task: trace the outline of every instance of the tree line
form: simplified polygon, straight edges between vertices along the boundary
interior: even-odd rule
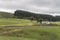
[[[41,20],[46,21],[60,21],[60,16],[55,16],[44,14],[39,14],[26,11],[21,10],[17,10],[14,12],[14,16],[17,18],[28,19],[32,20],[43,21]]]

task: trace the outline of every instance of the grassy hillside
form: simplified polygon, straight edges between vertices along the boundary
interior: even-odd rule
[[[0,10],[0,26],[30,26],[34,25],[35,27],[37,24],[37,22],[36,21],[32,21],[25,19],[21,19],[13,18],[14,15],[11,13],[5,12],[1,12]],[[58,24],[58,22],[54,22],[54,24],[60,25],[60,21]],[[39,26],[41,25],[40,23]],[[45,23],[44,25],[46,25]],[[48,24],[48,26],[49,26],[49,25]]]
[[[0,40],[60,40],[60,26],[50,26],[48,25],[47,27],[45,26],[44,28],[43,26],[40,26],[41,24],[39,24],[40,27],[35,26],[37,25],[37,22],[36,21],[26,20],[26,19],[17,19],[17,18],[10,18],[10,17],[13,17],[13,14],[7,13],[6,12],[0,12],[0,26],[28,26],[28,28],[26,28],[24,27],[24,28],[13,28],[11,27],[12,28],[0,27]],[[60,25],[60,22],[54,22],[54,24],[57,24]],[[30,26],[34,25],[35,27],[32,28],[32,27],[30,28]],[[46,25],[46,24],[45,24]],[[36,27],[36,28],[35,27]]]
[[[0,26],[60,26],[60,22],[52,22],[54,23],[50,25],[46,24],[37,24],[37,21],[33,21],[25,19],[21,19],[13,18],[7,18],[9,19],[5,18],[0,18]]]
[[[29,21],[31,20],[21,19],[13,18],[14,14],[13,16],[13,13],[4,12],[0,11],[0,26],[27,26],[25,25],[29,26],[27,25],[33,25],[34,22]]]
[[[0,11],[0,18],[12,18],[13,16],[13,14],[12,13],[4,12]]]
[[[32,21],[24,19],[20,19],[12,18],[5,19],[7,18],[0,18],[0,26],[31,26],[35,24],[36,22],[37,21]]]

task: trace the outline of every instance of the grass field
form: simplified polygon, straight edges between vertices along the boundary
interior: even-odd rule
[[[55,24],[60,25],[60,21],[56,22],[53,23]]]
[[[60,40],[60,26],[51,26],[45,27],[47,26],[43,27],[44,26],[40,27],[37,27],[36,25],[36,28],[29,28],[31,27],[25,28],[0,28],[0,40]],[[0,26],[30,26],[38,24],[35,22],[37,21],[32,21],[24,19],[22,19],[10,18],[6,19],[8,18],[0,18]],[[56,24],[60,25],[60,22],[55,22],[52,24]]]
[[[22,19],[10,18],[6,19],[8,18],[0,18],[0,26],[30,26],[34,24],[35,22],[34,20],[32,23],[32,21],[24,19]]]
[[[60,27],[47,27],[47,28],[44,27],[44,28],[42,27],[42,28],[24,28],[24,29],[21,29],[19,28],[19,29],[10,29],[8,30],[8,29],[0,29],[0,40],[60,40]],[[16,30],[14,31],[14,30]],[[2,32],[1,31],[2,31]],[[1,34],[2,33],[2,34]]]
[[[19,37],[15,37],[5,36],[0,36],[0,40],[33,40],[35,39],[23,38]]]
[[[7,13],[7,12],[0,12],[0,40],[60,40],[60,22],[53,22],[54,26],[53,25],[46,25],[46,24],[37,24],[37,22],[36,21],[27,20],[27,19],[17,19],[17,18],[13,18],[14,15],[10,13]],[[10,28],[8,26],[20,26],[21,28],[17,28],[15,27],[14,29],[13,27]],[[26,28],[26,26],[29,28]],[[32,28],[32,26],[35,26]],[[24,26],[24,28],[22,28]],[[48,26],[46,27],[46,26]],[[55,24],[56,24],[56,25]],[[6,26],[7,26],[7,27]],[[44,26],[44,27],[43,27]],[[31,28],[30,27],[31,27]],[[36,27],[36,28],[35,28]]]
[[[38,25],[36,21],[26,20],[28,19],[22,19],[10,18],[0,18],[0,26],[30,26],[34,25],[34,26]],[[56,22],[52,23],[55,24],[60,25],[60,22]],[[41,25],[40,23],[39,25]]]

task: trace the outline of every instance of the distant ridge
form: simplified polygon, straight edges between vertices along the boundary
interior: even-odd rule
[[[13,14],[12,13],[0,11],[0,18],[12,18],[13,16]]]

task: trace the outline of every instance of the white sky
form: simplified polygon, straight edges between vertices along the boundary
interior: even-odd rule
[[[43,13],[55,15],[60,15],[60,13],[56,13],[59,12],[60,12],[60,0],[0,0],[0,11],[13,12],[16,10],[23,10],[30,11],[38,13]],[[57,12],[55,13],[48,13],[50,12]]]

